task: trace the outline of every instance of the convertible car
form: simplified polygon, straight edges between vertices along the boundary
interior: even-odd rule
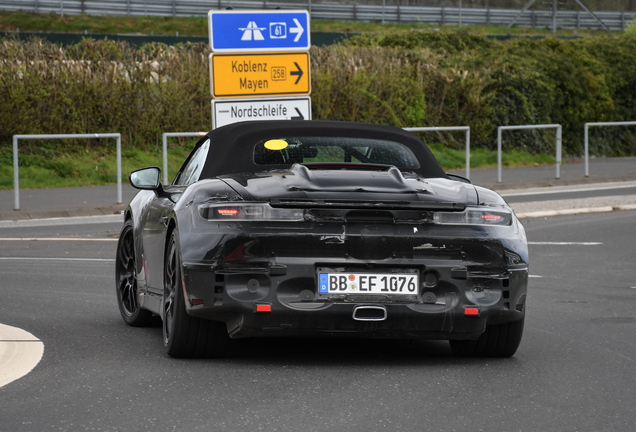
[[[454,355],[508,357],[515,353],[522,339],[528,276],[528,252],[525,231],[512,210],[496,192],[444,173],[427,147],[417,136],[395,127],[358,123],[317,121],[260,121],[231,124],[208,133],[198,142],[170,185],[161,184],[159,167],[144,168],[130,173],[130,184],[141,190],[125,209],[125,220],[118,244],[116,266],[116,292],[121,316],[130,326],[141,326],[161,316],[166,353],[174,357],[221,357],[230,339],[267,336],[334,337],[341,336],[449,340]]]

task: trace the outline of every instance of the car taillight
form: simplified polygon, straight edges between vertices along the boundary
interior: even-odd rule
[[[509,210],[501,208],[479,207],[469,207],[461,212],[434,212],[434,222],[438,224],[459,225],[480,225],[509,226],[512,222],[512,214]]]
[[[498,215],[486,214],[482,215],[481,216],[482,219],[494,220],[498,220],[502,219],[502,216]]]
[[[217,209],[218,214],[224,216],[236,216],[239,214],[239,210],[236,208],[221,208]]]
[[[291,222],[304,220],[304,211],[300,209],[274,208],[265,203],[242,203],[233,205],[221,204],[205,204],[199,206],[199,213],[204,219],[218,221],[282,221]]]

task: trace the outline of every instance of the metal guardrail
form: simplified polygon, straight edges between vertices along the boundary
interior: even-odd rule
[[[105,138],[116,138],[117,180],[117,204],[122,204],[122,182],[121,177],[122,173],[121,154],[121,133],[99,133],[95,134],[52,134],[18,135],[13,135],[13,158],[14,180],[14,211],[20,211],[19,196],[19,177],[18,154],[18,140],[31,139],[29,140],[42,139],[82,139]]]
[[[522,27],[553,28],[553,12],[549,10],[527,10],[519,16],[520,10],[493,8],[452,8],[388,5],[378,5],[326,3],[309,0],[288,2],[260,0],[210,0],[111,0],[3,0],[0,6],[0,10],[43,13],[107,15],[202,16],[206,16],[209,9],[223,9],[230,7],[237,9],[306,9],[310,11],[312,19],[325,19],[351,21],[406,22],[449,25],[508,25],[519,15],[514,25]],[[558,10],[556,16],[556,27],[564,29],[603,29],[603,25],[591,14],[583,10]],[[593,12],[610,30],[624,30],[627,23],[636,22],[632,12]]]
[[[122,182],[121,177],[122,173],[121,154],[121,133],[103,133],[101,134],[79,134],[25,135],[13,135],[14,198],[14,210],[20,210],[19,195],[18,139],[72,139],[117,138],[117,204],[122,204]],[[520,130],[556,128],[556,179],[560,179],[560,166],[562,162],[562,126],[558,124],[545,124],[543,125],[529,125],[499,126],[497,133],[497,140],[498,182],[502,183],[502,130]],[[465,131],[466,141],[466,178],[470,180],[470,126],[450,126],[448,127],[414,127],[404,128],[404,130],[412,132],[450,131]],[[168,183],[167,139],[171,137],[204,137],[208,132],[175,132],[162,134],[163,150],[164,185]],[[585,161],[585,177],[589,177],[589,161],[588,157],[589,141],[588,127],[593,126],[636,126],[636,120],[626,122],[609,122],[585,123],[585,139],[584,143]]]
[[[170,137],[201,137],[205,136],[208,132],[175,132],[171,133],[163,133],[162,138],[163,148],[162,146],[163,159],[164,184],[168,184],[169,179],[168,176],[168,158],[167,139]]]
[[[588,128],[591,126],[597,127],[606,126],[636,126],[636,121],[628,121],[624,122],[605,122],[585,123],[584,128],[584,147],[585,167],[585,171],[584,176],[589,178],[589,135]]]
[[[497,146],[498,154],[497,158],[498,164],[498,182],[502,183],[502,131],[507,130],[541,129],[556,128],[556,179],[560,179],[560,167],[562,160],[562,126],[559,124],[544,124],[542,125],[528,125],[506,126],[499,126],[497,132]]]
[[[411,132],[418,132],[441,131],[465,131],[466,143],[465,170],[466,168],[466,178],[470,180],[470,126],[451,126],[449,127],[408,127],[403,129]]]

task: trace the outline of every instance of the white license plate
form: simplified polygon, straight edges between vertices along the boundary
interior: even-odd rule
[[[418,285],[419,279],[417,273],[389,273],[385,274],[379,273],[326,273],[322,272],[318,274],[319,284],[319,294],[372,294],[395,295],[416,295],[418,291]]]

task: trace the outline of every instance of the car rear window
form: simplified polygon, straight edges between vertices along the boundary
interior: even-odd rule
[[[368,163],[392,165],[402,169],[416,169],[420,167],[418,160],[409,148],[402,144],[394,141],[364,138],[338,137],[284,137],[274,140],[263,140],[257,143],[254,148],[254,163],[258,165],[275,165],[301,163],[323,162]]]

